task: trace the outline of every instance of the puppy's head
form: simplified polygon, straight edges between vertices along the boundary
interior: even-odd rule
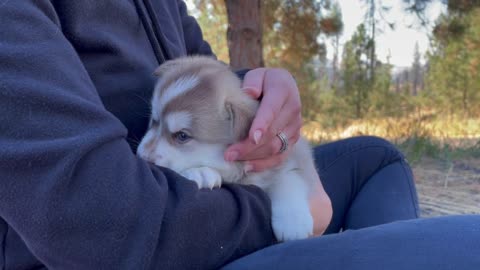
[[[223,153],[227,146],[246,137],[257,108],[257,102],[248,97],[241,89],[241,82],[229,67],[211,58],[197,56],[169,61],[159,67],[155,72],[159,79],[154,91],[152,102],[152,114],[149,129],[139,145],[137,152],[141,157],[160,166],[164,166],[179,171],[194,167],[207,166],[216,168],[224,166]]]

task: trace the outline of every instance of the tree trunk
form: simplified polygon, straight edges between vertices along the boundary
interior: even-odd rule
[[[464,115],[468,116],[469,115],[468,100],[468,79],[466,75],[465,75],[463,79],[463,85],[462,98],[462,102]]]
[[[338,63],[339,45],[339,39],[340,37],[338,33],[334,38],[334,54],[333,58],[332,65],[333,70],[332,75],[333,76],[331,86],[333,89],[337,89],[337,83],[338,77],[337,79],[338,69]]]
[[[418,74],[415,70],[414,73],[415,71],[414,76],[415,76],[413,80],[413,95],[416,96],[417,96],[418,92],[417,93],[418,81]]]
[[[376,4],[375,0],[371,0],[370,5],[371,27],[371,39],[372,43],[370,49],[370,77],[373,87],[375,84],[375,78],[376,50],[376,27],[375,14]]]
[[[227,37],[229,52],[230,64],[233,68],[238,69],[247,68],[252,69],[264,66],[263,56],[262,35],[262,0],[225,0],[228,22]]]

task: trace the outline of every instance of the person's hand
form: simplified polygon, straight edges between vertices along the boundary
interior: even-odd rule
[[[258,172],[278,165],[285,160],[288,155],[289,150],[279,154],[283,142],[277,137],[278,132],[282,132],[288,137],[289,149],[297,142],[300,136],[300,129],[302,124],[300,96],[296,83],[292,76],[288,71],[281,69],[259,68],[250,71],[246,74],[242,86],[244,91],[257,100],[262,96],[259,108],[254,119],[250,129],[248,138],[238,143],[232,145],[225,151],[225,159],[228,161],[245,161],[245,171],[249,172],[253,171]]]
[[[331,221],[333,213],[333,210],[330,198],[324,189],[317,174],[317,180],[314,185],[310,191],[309,196],[310,211],[313,218],[314,224],[313,237],[322,235],[324,233]]]

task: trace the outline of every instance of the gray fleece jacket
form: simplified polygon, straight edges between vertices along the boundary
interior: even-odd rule
[[[153,167],[135,156],[135,145],[143,135],[148,124],[149,102],[155,80],[153,70],[165,60],[190,54],[212,54],[195,20],[187,15],[183,1],[163,0],[0,0],[0,269],[216,269],[228,262],[275,242],[270,225],[270,203],[265,194],[256,187],[229,185],[213,190],[198,190],[195,184],[167,169]]]

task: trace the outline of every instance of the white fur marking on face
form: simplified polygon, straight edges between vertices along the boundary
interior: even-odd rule
[[[184,111],[179,111],[181,112],[176,112],[168,113],[165,118],[165,121],[167,125],[168,130],[172,133],[177,132],[181,130],[186,128],[190,128],[192,124],[192,118],[190,114]]]
[[[159,93],[160,91],[156,89],[155,89],[152,100],[151,105],[151,118],[156,121],[158,122],[160,117],[160,113],[158,105]]]
[[[137,154],[141,157],[145,159],[147,159],[150,149],[147,149],[146,146],[149,143],[153,140],[155,135],[154,132],[155,131],[149,130],[143,138],[138,146],[137,150]]]
[[[163,110],[167,104],[177,97],[184,93],[185,93],[194,88],[199,82],[199,78],[195,76],[191,75],[193,76],[188,76],[182,77],[178,79],[167,87],[162,94],[159,104],[159,105],[158,109]]]

